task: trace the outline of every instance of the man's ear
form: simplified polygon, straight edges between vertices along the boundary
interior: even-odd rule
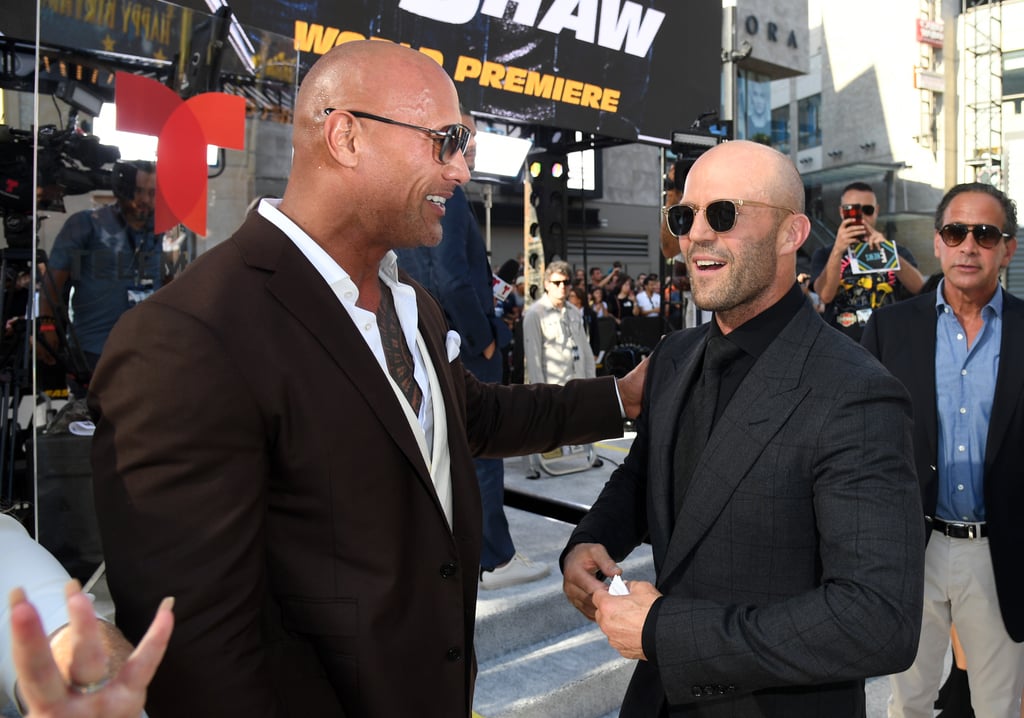
[[[808,238],[810,230],[810,220],[805,214],[797,214],[786,217],[779,229],[779,255],[795,254]]]
[[[357,149],[359,137],[359,130],[351,115],[341,111],[334,111],[325,118],[323,131],[327,149],[337,162],[343,166],[351,167],[357,164]]]

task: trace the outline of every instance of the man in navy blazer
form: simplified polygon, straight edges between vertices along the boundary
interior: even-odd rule
[[[722,144],[701,155],[688,174],[681,203],[666,209],[668,226],[680,239],[697,305],[715,311],[714,322],[668,335],[651,355],[638,432],[630,453],[572,535],[563,557],[564,589],[571,602],[600,625],[614,648],[639,661],[619,714],[624,718],[658,718],[665,716],[804,718],[861,718],[865,713],[864,678],[908,667],[916,650],[922,594],[923,523],[912,463],[910,408],[906,392],[864,349],[823,322],[795,283],[795,254],[809,233],[800,177],[791,160],[767,146],[739,141]],[[657,574],[656,584],[627,580],[630,595],[611,595],[602,578],[621,573],[617,562],[649,536]],[[732,354],[721,370],[721,384],[714,390],[712,345]]]
[[[934,249],[944,275],[936,291],[876,312],[867,326],[861,342],[911,391],[914,415],[914,451],[927,523],[924,608],[919,652],[912,668],[891,678],[890,718],[931,717],[949,643],[950,624],[955,623],[967,661],[972,706],[977,716],[1019,717],[1024,675],[1024,576],[1019,552],[1024,544],[1024,369],[1024,302],[999,287],[999,276],[1017,249],[1017,217],[1015,204],[1001,191],[986,183],[968,183],[954,186],[940,202],[935,215]]]

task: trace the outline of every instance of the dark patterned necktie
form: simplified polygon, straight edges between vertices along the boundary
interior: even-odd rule
[[[703,360],[702,371],[689,392],[689,399],[683,403],[683,413],[679,423],[680,428],[677,438],[673,465],[674,481],[674,505],[677,514],[684,496],[712,429],[722,373],[730,364],[743,354],[743,350],[723,336],[713,336],[707,343]]]
[[[407,399],[414,413],[418,416],[422,398],[422,393],[416,382],[414,374],[415,367],[412,355],[405,340],[395,307],[393,296],[389,288],[381,281],[381,298],[376,316],[387,366],[390,374]]]

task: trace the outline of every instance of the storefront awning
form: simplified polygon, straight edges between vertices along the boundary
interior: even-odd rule
[[[895,163],[869,162],[855,162],[848,164],[815,171],[802,174],[803,184],[807,187],[816,187],[824,185],[844,183],[844,184],[856,181],[868,181],[875,177],[904,168],[906,164],[901,162]]]

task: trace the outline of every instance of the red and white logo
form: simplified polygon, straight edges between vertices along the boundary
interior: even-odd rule
[[[116,76],[115,95],[117,110],[116,126],[118,130],[150,135],[158,137],[156,170],[157,176],[154,227],[156,233],[167,231],[179,223],[204,236],[207,230],[207,176],[206,146],[210,145],[239,150],[244,149],[245,121],[245,101],[243,97],[221,93],[201,93],[184,101],[168,87],[152,79],[119,71]]]

